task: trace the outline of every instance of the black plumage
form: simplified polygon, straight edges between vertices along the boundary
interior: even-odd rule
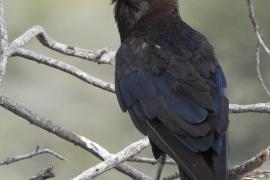
[[[118,101],[123,111],[128,111],[135,125],[141,133],[149,136],[155,158],[159,158],[162,153],[166,153],[178,163],[181,178],[195,180],[199,179],[206,180],[216,179],[221,180],[228,180],[228,141],[227,137],[228,117],[228,101],[226,95],[227,84],[221,67],[216,58],[212,47],[204,36],[185,23],[180,17],[177,0],[112,0],[115,4],[115,15],[121,39],[121,46],[118,51],[116,57],[115,82]]]

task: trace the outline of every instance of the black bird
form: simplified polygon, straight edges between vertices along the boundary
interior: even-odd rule
[[[115,7],[115,16],[121,39],[121,46],[118,51],[116,57],[115,81],[117,97],[122,110],[128,112],[138,130],[149,137],[154,157],[158,160],[166,154],[173,158],[179,166],[179,172],[182,180],[228,180],[228,141],[227,137],[228,119],[228,100],[226,96],[226,81],[222,69],[217,60],[212,47],[204,36],[185,23],[179,15],[178,0],[113,0]]]

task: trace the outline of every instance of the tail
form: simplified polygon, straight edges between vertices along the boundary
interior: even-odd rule
[[[192,180],[188,177],[190,176],[187,176],[185,172],[180,168],[182,167],[178,167],[179,171],[180,179],[183,180]]]
[[[193,152],[191,151],[177,139],[175,135],[168,130],[164,125],[151,120],[147,122],[148,131],[148,135],[152,145],[153,144],[156,146],[153,150],[156,157],[158,152],[154,150],[159,148],[161,152],[165,152],[176,161],[179,167],[179,173],[182,180],[228,180],[228,153],[227,138],[228,137],[224,136],[223,141],[222,150],[221,154],[218,155],[213,152],[199,153],[201,152]],[[209,157],[211,159],[209,162]]]

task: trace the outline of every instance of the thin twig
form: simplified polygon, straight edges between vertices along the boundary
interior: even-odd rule
[[[71,56],[77,57],[88,61],[92,61],[97,63],[100,64],[112,64],[112,60],[113,60],[115,55],[115,51],[109,51],[107,48],[95,51],[92,51],[69,45],[58,42],[51,38],[46,32],[43,27],[35,25],[24,33],[12,42],[10,44],[9,48],[14,50],[12,51],[15,52],[17,48],[21,47],[36,37],[43,45],[53,50],[66,55]]]
[[[270,92],[266,85],[261,72],[260,63],[261,65],[260,52],[261,46],[259,42],[257,43],[256,56],[256,69],[258,77],[259,80],[264,89],[268,95],[269,96],[270,96]]]
[[[234,168],[230,170],[230,179],[235,180],[240,179],[246,176],[247,174],[260,167],[268,160],[269,156],[270,145],[269,147],[259,153],[255,156],[249,160],[245,162],[240,165],[235,166]]]
[[[105,54],[101,55],[103,50],[97,51],[92,51],[86,50],[79,48],[70,48],[71,46],[64,44],[58,42],[49,37],[45,31],[41,26],[34,26],[12,42],[9,48],[13,49],[13,55],[23,57],[52,67],[57,69],[68,73],[88,83],[107,91],[111,92],[115,92],[114,84],[103,81],[92,76],[71,65],[67,64],[63,62],[37,53],[32,51],[26,50],[22,48],[19,48],[32,39],[37,36],[40,37],[39,39],[45,46],[57,51],[68,55],[72,55],[78,57],[78,56],[83,59],[86,59],[100,63],[102,63],[102,61],[94,61],[99,58],[99,60],[103,57],[109,57]],[[234,113],[253,112],[261,112],[266,113],[264,112],[270,113],[270,103],[257,103],[259,104],[244,105],[230,104],[230,112]],[[110,55],[111,59],[110,60],[114,57],[115,51],[107,51]],[[83,54],[87,51],[87,55]]]
[[[158,161],[152,158],[138,157],[134,157],[130,158],[126,161],[140,163],[144,163],[154,165],[158,163]],[[166,160],[165,164],[170,165],[177,165],[175,161],[171,159],[167,160]]]
[[[34,176],[29,178],[29,180],[44,180],[49,179],[55,177],[55,173],[53,171],[53,167],[49,167],[44,169],[43,169],[37,173],[38,174]]]
[[[248,5],[249,17],[251,21],[254,31],[256,34],[257,38],[259,42],[262,46],[268,55],[270,56],[270,50],[267,46],[264,40],[263,39],[260,29],[259,25],[258,24],[255,16],[254,5],[253,0],[247,0]]]
[[[40,63],[44,64],[57,69],[63,71],[76,77],[82,80],[87,83],[95,86],[107,91],[115,93],[115,89],[114,84],[98,79],[94,77],[71,65],[65,63],[61,61],[45,56],[32,51],[27,50],[20,48],[18,48],[15,53],[16,56],[19,56]],[[255,104],[244,105],[234,104],[230,104],[230,113],[242,113],[251,112],[266,113],[270,113],[270,103],[259,103]]]
[[[24,57],[24,58],[35,61],[36,62],[44,64],[57,69],[63,71],[76,77],[87,83],[102,89],[110,92],[114,92],[115,90],[114,84],[106,82],[97,78],[93,77],[79,69],[74,66],[70,65],[58,60],[45,56],[29,50],[21,49],[23,48],[18,48],[15,53],[16,56]]]
[[[2,95],[2,91],[1,88],[3,81],[6,69],[7,60],[6,49],[8,45],[8,41],[7,30],[4,15],[4,9],[3,0],[0,0],[0,96]]]
[[[257,113],[270,113],[270,104],[269,102],[267,103],[261,103],[245,105],[234,104],[230,104],[229,111],[230,109],[230,113],[252,113],[250,112]]]
[[[269,158],[270,146],[269,147],[263,150],[259,153],[253,157],[249,160],[246,161],[239,165],[233,167],[229,172],[230,180],[238,180],[245,177],[250,178],[252,178],[250,177],[256,173],[257,172],[256,175],[259,176],[260,171],[254,171],[256,172],[253,173],[254,170],[262,166],[268,159]],[[179,172],[176,172],[171,175],[167,177],[163,178],[163,180],[171,180],[175,179],[179,177]],[[262,174],[267,174],[268,171],[262,171]]]
[[[269,174],[270,176],[270,171],[262,170],[256,170],[258,171],[253,171],[249,173],[244,177],[247,178],[258,178],[256,179],[261,178],[270,178]]]
[[[17,162],[22,160],[29,159],[33,157],[38,156],[44,154],[49,154],[61,160],[65,160],[64,157],[63,157],[57,153],[50,149],[44,149],[40,150],[39,148],[36,148],[36,150],[30,153],[24,155],[20,155],[13,157],[8,158],[4,161],[0,162],[0,165],[9,165],[9,164]]]
[[[247,0],[248,5],[249,17],[251,21],[253,28],[257,38],[256,58],[257,64],[256,68],[258,76],[259,79],[264,89],[268,95],[269,96],[270,96],[270,92],[265,83],[261,73],[260,64],[260,49],[262,46],[264,50],[265,50],[269,57],[270,57],[270,50],[267,46],[263,39],[262,35],[260,31],[260,28],[257,22],[255,15],[253,0]]]
[[[86,170],[79,175],[73,178],[72,180],[83,180],[90,179],[94,178],[103,173],[110,170],[111,169],[115,166],[125,161],[131,157],[136,155],[142,151],[144,149],[149,146],[149,140],[147,137],[143,139],[130,145],[118,153],[114,155],[110,158],[98,164],[97,165]]]
[[[10,111],[26,120],[30,123],[49,132],[54,134],[59,137],[67,141],[79,146],[97,157],[102,160],[106,160],[112,156],[108,151],[96,143],[90,140],[71,131],[67,130],[60,126],[47,119],[40,116],[39,115],[32,112],[28,109],[22,106],[11,99],[5,96],[1,96],[3,97],[0,97],[0,106]],[[126,164],[123,163],[118,165],[115,168],[119,171],[134,179],[147,179],[150,178],[143,173],[137,170]]]

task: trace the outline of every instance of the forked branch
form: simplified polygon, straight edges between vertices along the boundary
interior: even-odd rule
[[[50,149],[44,149],[40,150],[38,145],[34,152],[32,152],[27,154],[21,155],[16,156],[7,158],[5,161],[0,162],[0,165],[7,165],[23,160],[32,158],[36,156],[38,156],[44,154],[48,154],[53,156],[58,159],[63,160],[65,160],[64,157],[63,157],[59,154]]]

